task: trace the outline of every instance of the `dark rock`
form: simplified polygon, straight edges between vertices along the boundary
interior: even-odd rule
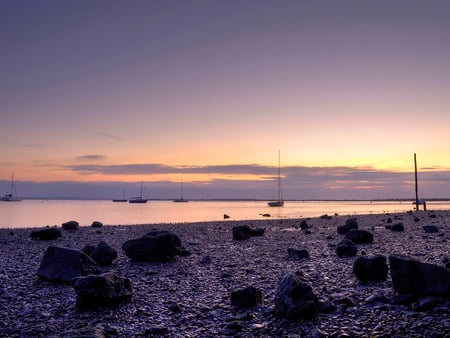
[[[231,293],[231,302],[232,306],[239,308],[244,308],[253,307],[262,302],[262,292],[260,289],[250,286],[245,288],[237,290],[233,290]]]
[[[306,220],[302,220],[302,221],[299,226],[302,230],[306,230],[309,229],[309,225],[307,224]]]
[[[352,229],[345,235],[345,239],[348,239],[358,244],[363,244],[372,243],[373,241],[373,234],[368,231],[364,230]]]
[[[328,219],[326,220],[332,219],[332,216],[327,215],[329,214],[323,214],[325,215],[321,215],[320,218],[321,219]]]
[[[353,272],[358,279],[362,281],[384,281],[387,279],[388,267],[385,256],[379,255],[373,257],[372,258],[359,256],[354,262],[353,267]]]
[[[420,262],[407,257],[396,255],[390,255],[389,258],[390,269],[393,287],[396,292],[420,296],[446,296],[450,295],[450,270],[444,267],[432,264]]]
[[[396,232],[403,231],[404,231],[404,227],[403,223],[399,222],[401,223],[397,223],[391,226],[391,230]]]
[[[233,239],[236,240],[246,240],[250,239],[251,235],[251,230],[248,225],[245,225],[241,226],[236,226],[232,228]]]
[[[282,317],[291,320],[299,320],[303,318],[308,319],[314,318],[318,313],[318,300],[311,287],[302,276],[298,274],[288,273],[281,278],[277,287],[275,294],[275,308],[278,314]]]
[[[91,225],[91,227],[97,228],[102,227],[103,227],[103,223],[99,221],[94,221]]]
[[[253,236],[263,236],[265,231],[265,227],[263,228],[258,228],[250,229],[250,235]]]
[[[60,230],[56,228],[43,228],[45,229],[36,230],[32,231],[30,235],[32,239],[49,240],[59,239],[62,235],[62,234]]]
[[[428,217],[432,218],[436,218],[438,217],[434,214],[430,214],[430,216]]]
[[[37,272],[37,275],[41,278],[48,281],[60,283],[70,283],[72,279],[81,276],[92,274],[96,274],[100,272],[96,263],[88,256],[80,250],[62,247],[53,246],[49,246],[43,257]]]
[[[357,218],[349,218],[348,220],[347,218],[345,225],[338,226],[337,229],[338,234],[345,234],[349,232],[350,230],[354,229],[358,229],[358,223],[356,219]]]
[[[112,272],[108,272],[100,275],[92,275],[76,278],[73,282],[73,287],[77,295],[77,302],[76,304],[79,309],[93,309],[101,307],[106,307],[113,306],[132,297],[133,293],[133,287],[130,279],[125,277],[121,277]]]
[[[335,249],[336,250],[336,254],[340,257],[349,257],[356,256],[357,252],[357,248],[355,244],[352,241],[348,239],[343,239],[342,241],[338,243]]]
[[[147,337],[159,337],[168,335],[170,332],[169,328],[166,327],[161,325],[153,325],[145,330],[144,336]]]
[[[294,260],[305,259],[309,258],[309,253],[306,249],[302,249],[288,248],[288,254],[289,258]]]
[[[174,313],[181,313],[182,311],[182,310],[179,304],[175,303],[171,303],[168,308],[169,308],[170,311]]]
[[[414,218],[414,222],[419,222],[420,220],[420,218],[416,217]]]
[[[82,250],[93,259],[98,265],[105,266],[111,265],[113,261],[117,258],[117,254],[116,250],[103,241],[101,241],[96,247],[88,246]]]
[[[386,223],[392,223],[392,218],[388,217],[386,221]]]
[[[229,215],[225,214],[223,216],[224,219],[228,219],[231,217]]]
[[[136,261],[144,262],[159,261],[166,261],[174,259],[176,255],[179,255],[184,250],[181,244],[181,241],[179,237],[173,233],[166,231],[152,231],[140,238],[126,241],[122,246],[123,250],[128,257]]]
[[[69,222],[62,223],[62,228],[65,230],[78,230],[79,228],[79,223],[76,221],[67,221]]]
[[[436,226],[432,225],[428,225],[421,227],[424,229],[425,233],[435,233],[439,232],[439,230]]]

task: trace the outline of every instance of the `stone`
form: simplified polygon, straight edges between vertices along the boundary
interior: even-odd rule
[[[391,231],[397,232],[404,231],[404,227],[403,223],[399,222],[401,223],[397,223],[391,226]]]
[[[43,257],[37,272],[38,277],[48,281],[59,283],[70,283],[74,278],[91,274],[97,274],[100,272],[96,263],[87,255],[80,250],[62,247],[53,246],[49,246],[46,251]]]
[[[100,275],[92,275],[75,278],[73,282],[73,287],[77,295],[76,306],[80,309],[94,309],[102,307],[108,307],[116,305],[122,301],[130,299],[133,294],[133,288],[131,280],[128,278],[119,276],[112,272],[108,272]]]
[[[390,270],[393,287],[396,292],[418,296],[431,296],[444,297],[450,295],[450,270],[442,266],[428,263],[423,263],[407,257],[398,255],[390,255],[389,258]]]
[[[253,236],[263,236],[265,232],[265,227],[263,228],[258,228],[250,229],[250,235]]]
[[[338,234],[345,234],[349,232],[350,230],[354,229],[358,229],[358,223],[356,219],[357,218],[350,218],[346,220],[345,225],[338,226],[337,229]]]
[[[52,228],[46,228],[38,230],[35,230],[31,232],[30,236],[32,239],[47,240],[54,240],[60,238],[62,235],[61,231],[54,227]]]
[[[231,291],[231,302],[232,306],[239,308],[246,308],[253,307],[257,305],[262,302],[263,295],[261,290],[252,286],[250,286],[245,288]]]
[[[122,248],[126,255],[133,260],[142,262],[165,261],[173,260],[177,254],[178,255],[184,252],[184,248],[182,247],[180,238],[174,233],[167,231],[152,231],[140,238],[129,240],[122,244]]]
[[[290,320],[311,319],[315,317],[318,313],[318,307],[317,309],[318,299],[311,287],[301,275],[297,273],[288,273],[282,277],[279,282],[275,294],[275,308],[278,314],[282,317]]]
[[[356,256],[357,252],[357,248],[356,246],[351,240],[347,239],[343,239],[342,241],[338,243],[335,249],[336,253],[339,257],[349,257]]]
[[[345,236],[345,239],[348,239],[358,244],[365,244],[372,243],[373,241],[373,234],[368,231],[364,230],[355,229],[351,229]]]
[[[103,223],[99,221],[94,221],[93,223],[92,221],[91,227],[98,228],[103,227]]]
[[[364,281],[384,281],[387,279],[388,269],[387,261],[385,256],[377,255],[373,257],[365,257],[361,256],[357,258],[354,262],[353,267],[353,273],[359,280]]]
[[[69,222],[62,223],[62,228],[65,230],[78,230],[79,228],[79,223],[76,221],[67,221]]]
[[[247,240],[251,238],[251,230],[248,225],[244,225],[242,226],[234,226],[232,229],[233,239],[236,240]]]
[[[306,220],[302,220],[302,221],[299,226],[302,230],[306,230],[309,229],[309,225],[307,224]]]
[[[83,249],[83,252],[90,256],[98,265],[103,266],[107,266],[111,265],[113,261],[117,258],[117,253],[115,249],[110,247],[106,242],[102,241],[96,246],[88,246]]]
[[[426,234],[427,233],[438,233],[439,231],[439,229],[434,225],[427,225],[422,227]]]
[[[289,259],[297,260],[304,259],[308,259],[309,257],[309,253],[306,249],[302,249],[288,248],[288,253]]]

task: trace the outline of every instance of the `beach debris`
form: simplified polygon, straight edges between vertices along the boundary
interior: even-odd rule
[[[100,241],[97,246],[89,245],[84,247],[82,251],[93,259],[98,265],[103,266],[107,266],[111,265],[113,261],[117,258],[117,254],[116,250],[103,241]]]
[[[340,257],[351,257],[356,256],[357,252],[357,248],[353,241],[349,239],[343,239],[343,240],[339,242],[336,246],[335,250],[337,255]]]
[[[262,302],[263,295],[261,290],[253,286],[249,286],[244,288],[231,291],[231,305],[237,308],[246,308],[253,307],[257,305]]]
[[[93,221],[91,225],[91,227],[97,228],[102,227],[103,227],[103,223],[99,221]]]
[[[241,226],[236,226],[232,228],[233,238],[235,240],[247,240],[251,238],[249,237],[256,236],[263,236],[265,231],[265,227],[263,228],[256,228],[252,229],[247,225],[239,225]]]
[[[305,249],[288,248],[288,255],[289,259],[296,260],[304,259],[308,259],[309,257],[309,252]]]
[[[420,262],[408,257],[397,255],[390,255],[389,258],[390,271],[392,280],[393,287],[396,292],[418,296],[433,296],[444,297],[450,295],[450,270],[442,266],[433,264]]]
[[[311,287],[304,278],[301,272],[297,272],[295,273],[287,273],[281,278],[276,289],[274,303],[275,301],[275,308],[278,314],[282,317],[290,320],[311,319],[315,317],[318,313],[318,299]]]
[[[35,230],[31,232],[30,236],[32,239],[47,240],[54,240],[59,238],[63,235],[62,234],[60,230],[54,227],[50,228],[46,228],[38,230]]]
[[[267,213],[263,213],[265,214],[259,214],[263,217],[271,217],[271,214]]]
[[[126,277],[117,276],[113,271],[98,275],[91,275],[75,278],[72,285],[77,295],[76,305],[80,310],[91,309],[114,306],[123,301],[130,299],[133,295],[133,288],[131,280]]]
[[[357,244],[365,244],[372,243],[373,241],[373,234],[367,230],[353,229],[346,234],[344,238],[348,239]]]
[[[100,273],[97,264],[87,255],[80,250],[70,248],[54,246],[49,246],[46,251],[43,257],[37,272],[38,277],[51,282],[62,283],[70,283],[75,278],[81,276]]]
[[[78,230],[79,228],[79,223],[77,221],[71,220],[73,221],[69,221],[62,223],[62,228],[65,230]]]
[[[187,255],[186,251],[182,246],[180,238],[174,233],[167,231],[160,231],[152,231],[140,238],[129,240],[122,244],[122,248],[126,255],[133,260],[142,262],[163,261],[168,261],[174,259],[176,255]]]
[[[384,281],[387,279],[388,269],[387,260],[385,256],[381,255],[377,255],[373,257],[367,257],[361,256],[356,259],[353,264],[353,272],[356,277],[361,281]]]
[[[327,220],[332,219],[332,216],[331,216],[327,214],[324,214],[319,217],[321,219],[326,219]]]
[[[338,234],[345,234],[349,232],[350,230],[354,229],[358,229],[358,223],[356,218],[350,218],[346,220],[345,224],[337,227],[337,230]]]
[[[231,217],[229,215],[225,214],[223,216],[224,219],[228,219]]]
[[[434,225],[426,225],[422,227],[426,234],[427,233],[438,233],[439,231],[439,229]]]
[[[404,227],[403,223],[399,222],[400,223],[397,223],[391,226],[391,231],[398,232],[404,231]]]

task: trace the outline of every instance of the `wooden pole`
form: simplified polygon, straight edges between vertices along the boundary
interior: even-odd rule
[[[414,157],[415,175],[415,189],[416,207],[417,212],[419,209],[418,189],[417,169],[417,166],[416,153],[414,153]]]

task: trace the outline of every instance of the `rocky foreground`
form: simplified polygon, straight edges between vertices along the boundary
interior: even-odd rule
[[[353,273],[353,264],[358,257],[401,254],[419,261],[445,267],[450,258],[450,211],[429,211],[398,214],[354,216],[360,228],[373,234],[373,243],[356,245],[356,256],[348,255],[338,256],[336,247],[345,236],[336,230],[347,223],[348,216],[339,216],[305,219],[198,223],[122,226],[82,227],[76,230],[61,230],[62,236],[54,240],[31,239],[32,229],[0,229],[0,337],[215,337],[220,336],[255,337],[450,337],[450,296],[404,296],[394,291],[392,280],[388,272],[386,280],[361,282]],[[37,272],[47,248],[53,246],[82,249],[88,245],[97,245],[102,240],[118,252],[111,266],[101,267],[102,272],[112,271],[131,280],[133,287],[133,297],[112,307],[84,310],[77,307],[77,295],[72,285],[50,282],[38,277]],[[318,313],[310,318],[287,319],[276,311],[274,299],[281,276],[300,271],[320,302]],[[187,254],[167,262],[138,262],[129,258],[122,249],[123,242],[140,237],[153,230],[168,230],[178,235]],[[240,309],[231,298],[232,292],[249,286],[263,293],[255,306]],[[238,225],[247,225],[252,228],[265,229],[264,233],[241,241],[233,239],[232,228]],[[434,225],[438,231],[426,231],[423,226]],[[392,231],[400,222],[404,230]]]

